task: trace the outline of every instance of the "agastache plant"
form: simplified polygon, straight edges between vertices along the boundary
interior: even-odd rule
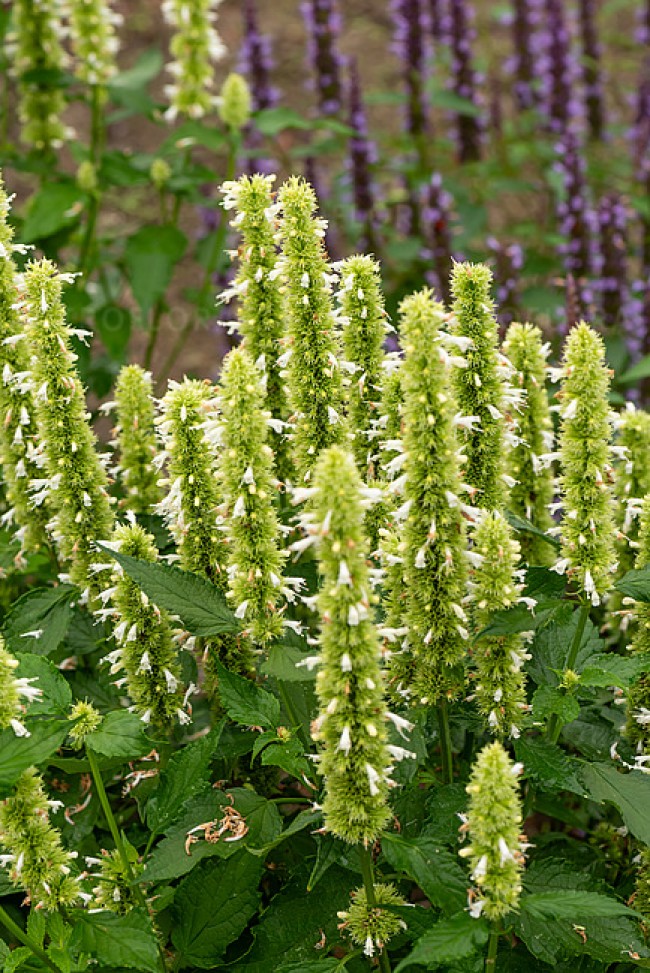
[[[341,109],[343,101],[342,67],[343,63],[338,47],[341,21],[337,0],[303,0],[301,7],[308,35],[308,51],[310,63],[315,79],[319,110],[324,115],[336,115]]]
[[[393,0],[391,4],[395,28],[394,41],[394,49],[400,60],[407,95],[406,116],[406,130],[417,142],[421,142],[429,126],[425,90],[426,32],[426,15],[422,0]]]
[[[369,136],[367,118],[362,96],[361,84],[356,61],[352,61],[349,71],[348,100],[348,123],[353,132],[349,140],[349,166],[356,220],[360,228],[359,249],[374,248],[376,241],[375,213],[376,193],[373,170],[377,160],[377,152],[375,144]]]
[[[519,304],[520,272],[523,266],[524,258],[521,246],[516,243],[506,244],[492,236],[487,239],[487,246],[492,255],[490,263],[493,267],[497,312],[497,316],[500,326],[506,326],[519,317]]]
[[[640,767],[647,771],[647,765],[650,761],[650,674],[644,672],[636,678],[628,689],[627,700],[627,718],[626,735],[636,748]],[[644,655],[650,652],[650,607],[644,603],[635,604],[636,624],[629,648],[630,653],[634,656]],[[637,557],[634,565],[638,570],[646,567],[650,561],[650,497],[646,497],[642,507]]]
[[[574,280],[577,318],[585,315],[591,306],[593,298],[590,280],[594,267],[594,245],[597,229],[597,218],[591,202],[586,176],[585,160],[579,138],[572,132],[566,132],[558,143],[555,169],[562,178],[562,193],[557,203],[557,221],[562,240],[557,250],[563,258],[566,275]]]
[[[33,353],[29,382],[35,405],[39,436],[43,444],[45,477],[35,485],[38,495],[45,496],[54,514],[52,533],[62,557],[70,563],[70,580],[93,596],[101,587],[101,577],[90,570],[93,554],[93,541],[109,537],[113,526],[113,515],[107,491],[108,483],[107,475],[96,450],[96,439],[89,423],[83,388],[75,368],[76,355],[71,349],[71,338],[87,334],[67,326],[62,299],[62,284],[70,278],[59,274],[55,265],[47,260],[27,264],[23,285],[26,338]]]
[[[543,108],[552,132],[563,135],[573,126],[580,113],[580,104],[576,94],[579,72],[572,46],[572,37],[567,18],[566,7],[561,0],[544,0],[544,7],[541,22],[544,28],[542,36],[542,54],[539,60],[539,68]]]
[[[264,394],[260,373],[246,351],[242,348],[231,351],[225,360],[221,376],[218,468],[221,488],[224,499],[228,546],[229,593],[236,606],[235,613],[255,643],[263,644],[283,633],[282,615],[279,611],[281,598],[294,595],[283,582],[282,572],[285,555],[280,549],[280,527],[274,505],[273,451],[267,443],[269,414],[264,411]]]
[[[600,200],[597,213],[599,236],[599,269],[597,285],[599,291],[603,326],[610,331],[621,326],[626,333],[629,350],[633,356],[640,350],[634,339],[634,329],[630,327],[627,240],[629,230],[625,205],[622,199],[615,194],[608,194]]]
[[[541,331],[535,325],[514,323],[510,325],[502,348],[514,368],[513,384],[523,392],[518,415],[518,433],[520,440],[510,451],[508,457],[509,468],[516,482],[511,488],[509,506],[512,511],[528,520],[539,530],[547,531],[553,524],[548,508],[553,499],[553,477],[550,455],[554,446],[553,426],[546,387],[547,359],[550,348],[544,343]],[[543,565],[549,562],[552,551],[551,545],[536,535],[521,533],[520,538],[522,556],[527,563]]]
[[[422,226],[425,242],[423,257],[430,268],[424,272],[429,283],[445,305],[449,304],[451,296],[450,275],[454,258],[453,240],[452,213],[453,200],[450,194],[444,189],[441,175],[435,172],[431,178],[429,184],[424,190],[424,200],[422,210]]]
[[[317,201],[310,185],[300,178],[292,177],[280,188],[279,201],[281,207],[280,238],[282,245],[281,269],[286,292],[288,322],[285,353],[280,359],[288,361],[287,376],[290,402],[295,415],[293,431],[293,453],[298,481],[308,479],[320,450],[343,440],[345,429],[343,414],[343,386],[339,360],[339,348],[331,292],[331,274],[323,244],[326,222],[315,216]]]
[[[164,88],[170,105],[165,114],[166,119],[173,122],[179,115],[197,119],[211,112],[215,104],[214,81],[214,64],[225,56],[226,49],[214,25],[221,0],[164,0],[162,7],[163,14],[173,33],[170,43],[170,51],[174,60],[166,67],[174,81]]]
[[[278,103],[279,97],[277,90],[271,81],[271,73],[273,66],[271,54],[271,46],[269,37],[260,31],[255,0],[244,0],[244,36],[241,50],[242,72],[248,79],[251,91],[253,106],[256,111],[265,110],[274,107]]]
[[[579,21],[582,46],[582,77],[587,119],[590,136],[594,139],[602,139],[606,123],[601,62],[602,54],[598,33],[597,16],[597,5],[595,0],[579,0]]]
[[[474,20],[474,10],[468,0],[448,0],[449,4],[448,22],[449,26],[449,43],[452,55],[451,76],[451,89],[456,96],[471,104],[471,112],[456,112],[456,136],[459,161],[465,163],[480,160],[482,145],[482,125],[477,87],[477,77],[473,60],[472,45],[475,39]]]
[[[619,547],[619,560],[618,571],[622,574],[633,567],[634,558],[632,553],[637,544],[639,532],[639,516],[645,497],[650,494],[650,414],[629,403],[617,419],[617,443],[615,448],[621,454],[615,470],[615,492],[617,500],[616,522],[623,535],[622,543]]]
[[[120,370],[115,388],[115,402],[110,404],[115,409],[116,423],[114,430],[117,458],[116,475],[126,492],[121,506],[138,514],[149,513],[152,507],[161,500],[161,492],[157,482],[158,476],[154,462],[157,451],[152,376],[138,365],[127,365]]]
[[[538,53],[540,37],[538,32],[542,13],[540,6],[544,0],[514,0],[514,12],[512,21],[514,62],[513,66],[515,79],[514,92],[517,107],[521,110],[531,109],[538,101],[539,95],[537,89],[535,73],[535,58]]]
[[[0,729],[11,729],[17,737],[29,737],[30,733],[22,721],[27,705],[42,695],[41,688],[31,685],[37,679],[16,676],[16,670],[20,663],[9,653],[0,635]]]
[[[71,40],[75,61],[74,68],[76,76],[83,82],[91,86],[103,86],[113,77],[117,69],[115,58],[120,45],[116,35],[116,28],[122,24],[122,17],[112,9],[110,0],[71,0],[69,7]]]

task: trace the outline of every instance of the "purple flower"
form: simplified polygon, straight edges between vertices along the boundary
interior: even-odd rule
[[[425,43],[427,24],[422,0],[392,0],[391,6],[395,28],[394,35],[394,49],[400,59],[407,96],[406,124],[408,133],[415,138],[420,138],[428,127],[428,119],[424,85],[426,52]]]
[[[590,134],[593,139],[602,139],[605,125],[604,100],[601,65],[601,52],[597,29],[595,0],[580,0],[579,7],[581,41],[582,39],[582,77],[584,88],[587,119]]]
[[[449,0],[449,42],[452,56],[451,69],[451,89],[455,95],[469,103],[467,112],[456,112],[457,143],[460,162],[477,161],[481,157],[482,128],[477,90],[477,77],[473,62],[472,46],[475,36],[473,7],[465,0]]]
[[[253,107],[255,111],[265,110],[275,107],[279,100],[279,94],[276,87],[271,82],[271,73],[273,67],[270,38],[260,32],[255,4],[255,0],[245,0],[243,11],[244,15],[244,35],[241,49],[239,70],[248,79],[251,90]],[[248,172],[272,173],[276,166],[272,160],[253,156],[248,162]],[[246,137],[247,148],[254,151],[259,149],[263,143],[262,135],[253,127],[249,127]]]
[[[541,45],[542,50],[539,67],[544,107],[551,130],[560,134],[572,127],[580,115],[580,103],[577,93],[577,84],[579,77],[579,71],[572,47],[572,38],[566,18],[563,0],[545,0],[544,20],[545,30]]]
[[[496,310],[497,318],[500,324],[504,328],[519,317],[520,312],[519,289],[519,273],[523,266],[523,252],[521,246],[516,243],[505,244],[494,237],[489,237],[486,242],[491,255],[490,263],[493,268],[495,287]]]
[[[460,259],[460,255],[453,250],[452,237],[452,196],[443,189],[441,174],[435,173],[426,188],[421,211],[422,231],[425,242],[425,248],[422,255],[430,268],[424,273],[428,283],[435,290],[438,297],[446,304],[450,304],[450,277],[453,259]]]
[[[430,33],[434,43],[445,43],[447,37],[445,27],[446,18],[445,13],[445,0],[429,0],[429,15]]]
[[[535,61],[539,52],[539,29],[541,18],[540,5],[544,0],[514,0],[514,15],[512,22],[514,57],[512,63],[514,78],[514,91],[515,103],[520,110],[526,110],[537,104],[538,98],[535,82]]]
[[[338,49],[338,41],[341,30],[341,19],[337,6],[336,0],[303,0],[301,6],[308,33],[308,51],[312,69],[315,77],[320,112],[327,116],[337,115],[341,110],[343,102],[343,88],[341,76],[343,60]]]
[[[348,104],[349,108],[348,123],[354,134],[349,137],[349,166],[351,177],[356,221],[362,226],[362,235],[358,244],[360,250],[376,248],[374,212],[375,194],[373,175],[373,167],[377,160],[376,146],[369,137],[367,119],[363,102],[359,75],[356,60],[350,64],[350,79],[348,93]]]
[[[599,246],[598,277],[602,322],[606,329],[612,330],[626,323],[624,313],[628,299],[627,246],[626,232],[627,228],[627,213],[621,198],[614,193],[602,198],[598,208]]]
[[[557,226],[563,239],[558,249],[563,259],[566,277],[573,279],[576,293],[575,300],[578,318],[588,318],[593,299],[590,280],[594,267],[593,242],[597,236],[598,222],[590,200],[586,177],[585,163],[580,144],[575,133],[567,131],[556,147],[557,159],[554,168],[562,177],[562,194],[557,203]]]

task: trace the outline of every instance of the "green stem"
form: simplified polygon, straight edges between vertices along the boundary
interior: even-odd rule
[[[21,929],[8,914],[3,907],[0,906],[0,921],[15,938],[25,946],[30,949],[37,958],[51,970],[55,973],[61,973],[61,970],[33,940],[26,932]]]
[[[491,929],[488,947],[488,951],[485,964],[485,973],[495,973],[496,967],[498,944],[500,936],[500,931],[496,926]]]
[[[437,709],[440,737],[442,761],[443,775],[445,782],[449,784],[453,783],[453,755],[451,737],[449,722],[448,703],[443,699],[439,704]]]
[[[582,642],[584,632],[590,611],[590,603],[588,599],[583,599],[580,610],[576,631],[570,647],[567,659],[564,668],[570,671],[575,665]],[[548,729],[548,737],[551,743],[556,743],[562,728],[559,722],[558,714],[553,714],[549,722]]]
[[[377,907],[377,902],[375,894],[374,873],[371,848],[359,847],[359,857],[368,906],[371,909]],[[391,973],[391,968],[389,956],[385,948],[383,948],[379,956],[379,965],[382,973]]]

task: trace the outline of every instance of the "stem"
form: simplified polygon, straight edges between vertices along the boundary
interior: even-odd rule
[[[103,89],[96,85],[92,87],[91,110],[91,129],[90,158],[97,174],[103,148],[105,131],[103,106],[104,100]],[[95,232],[100,205],[101,193],[99,189],[95,189],[91,194],[88,208],[87,221],[79,259],[79,268],[81,275],[85,275],[94,245]]]
[[[497,957],[498,945],[500,934],[500,930],[496,927],[492,927],[488,947],[488,951],[485,964],[485,973],[495,973]]]
[[[26,932],[21,929],[8,914],[3,907],[0,906],[0,921],[15,938],[25,946],[30,949],[37,958],[51,970],[55,973],[61,973],[60,969],[32,939]]]
[[[359,847],[359,857],[368,906],[370,908],[375,908],[377,904],[375,893],[374,873],[371,848]],[[391,973],[391,966],[387,951],[384,946],[379,956],[379,965],[382,973]]]
[[[582,639],[590,611],[590,600],[584,599],[581,604],[580,612],[576,631],[570,647],[567,659],[565,665],[564,669],[572,669],[576,662]],[[560,726],[557,714],[553,714],[549,722],[548,729],[548,737],[551,743],[556,743],[562,727]]]
[[[161,297],[156,303],[154,310],[151,326],[149,334],[149,338],[144,358],[144,366],[149,371],[151,364],[159,332],[161,320],[164,309],[164,301]]]
[[[443,775],[445,782],[449,784],[453,783],[453,757],[451,737],[449,723],[448,705],[447,701],[443,699],[439,704],[437,709],[440,737],[442,761]]]

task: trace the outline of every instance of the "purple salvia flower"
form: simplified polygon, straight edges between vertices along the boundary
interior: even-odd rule
[[[421,210],[422,230],[425,241],[425,248],[422,254],[428,266],[425,276],[428,284],[433,288],[438,298],[448,305],[451,299],[450,280],[452,261],[460,259],[460,255],[453,250],[452,237],[452,196],[443,188],[441,175],[435,172],[426,188]]]
[[[449,42],[452,56],[451,69],[451,89],[455,95],[470,103],[476,114],[456,113],[457,144],[460,162],[476,161],[481,157],[482,126],[479,113],[480,106],[477,91],[477,76],[473,63],[472,44],[475,36],[474,23],[474,10],[468,0],[449,0]]]
[[[582,77],[584,88],[587,120],[590,134],[593,139],[600,140],[603,136],[605,125],[605,115],[601,60],[601,51],[596,22],[597,14],[595,0],[580,0],[579,5],[580,27],[582,46]]]
[[[564,0],[545,0],[543,50],[540,60],[540,75],[544,108],[552,131],[561,134],[574,125],[580,114],[580,103],[576,93],[579,71],[572,47],[572,39],[565,13]]]
[[[535,61],[539,53],[540,2],[544,0],[514,0],[514,15],[512,19],[513,44],[514,52],[512,66],[514,77],[514,95],[517,108],[523,111],[532,108],[538,101],[535,79]]]
[[[650,199],[650,54],[645,59],[642,68],[642,73],[636,96],[634,112],[634,122],[630,132],[630,138],[635,176],[641,191],[646,197]],[[643,215],[641,219],[642,229],[642,266],[646,275],[650,273],[650,218]],[[650,37],[650,26],[647,31]]]
[[[445,4],[444,0],[429,0],[429,15],[430,33],[435,45],[445,43],[447,38],[445,27],[446,21],[445,8]]]
[[[341,29],[341,19],[336,0],[303,0],[301,7],[307,28],[309,57],[315,78],[320,112],[327,116],[337,115],[342,108],[343,100],[342,68],[344,62],[338,48],[338,42]]]
[[[579,317],[589,320],[592,295],[590,280],[594,267],[593,242],[596,238],[598,225],[596,215],[591,204],[586,177],[586,168],[581,146],[574,132],[567,131],[556,147],[557,159],[554,168],[562,177],[563,191],[557,205],[557,219],[558,229],[563,239],[558,250],[563,259],[566,277],[572,276],[575,284],[577,308]]]
[[[408,133],[416,139],[420,139],[428,128],[428,117],[424,84],[425,76],[426,49],[425,42],[427,26],[423,0],[392,0],[391,4],[394,24],[394,49],[400,60],[407,96],[406,125]]]
[[[354,134],[349,137],[349,163],[354,201],[355,217],[363,230],[358,245],[361,250],[376,248],[376,239],[374,214],[375,198],[375,191],[373,175],[373,167],[377,161],[377,153],[375,144],[369,137],[367,119],[362,97],[361,85],[356,60],[350,64],[350,77],[348,95],[349,112],[348,123]]]
[[[624,315],[628,300],[627,247],[626,235],[627,225],[627,213],[621,198],[615,194],[610,194],[601,199],[598,209],[598,218],[600,249],[598,265],[598,289],[600,293],[600,299],[602,322],[606,329],[613,330],[626,323]]]
[[[491,255],[490,263],[493,269],[495,288],[496,314],[500,325],[504,329],[520,316],[519,283],[519,274],[523,266],[523,251],[520,245],[515,242],[505,244],[494,237],[489,237],[486,242]]]
[[[253,110],[258,111],[274,108],[280,99],[278,91],[271,81],[272,63],[270,38],[260,31],[255,0],[246,0],[243,8],[244,22],[244,33],[240,55],[239,71],[248,79],[251,91]],[[248,160],[247,168],[250,174],[259,173],[268,174],[274,171],[276,164],[270,159],[254,156]],[[264,141],[261,135],[252,125],[246,133],[246,143],[249,150],[259,150]]]

